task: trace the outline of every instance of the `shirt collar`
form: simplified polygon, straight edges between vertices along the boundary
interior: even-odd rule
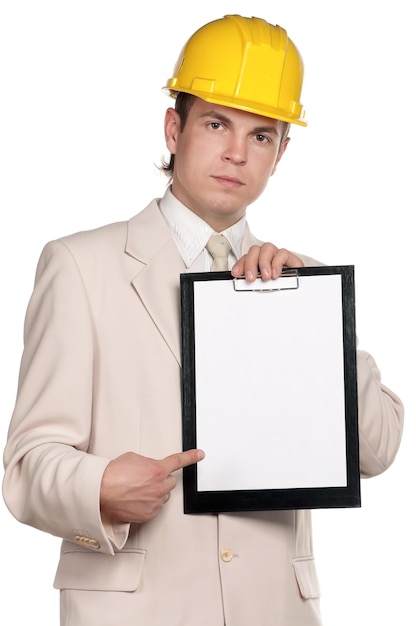
[[[190,267],[195,260],[203,250],[209,238],[215,231],[201,218],[189,209],[174,196],[169,185],[159,204],[160,210],[172,233],[184,262],[187,268]],[[241,256],[241,249],[242,241],[245,230],[246,219],[243,217],[235,224],[220,233],[227,238],[231,245],[232,253],[238,260]]]

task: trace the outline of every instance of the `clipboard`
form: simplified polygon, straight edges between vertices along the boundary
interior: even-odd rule
[[[259,278],[250,284],[243,278],[233,278],[230,272],[189,273],[180,275],[182,350],[182,407],[183,449],[202,448],[206,455],[204,461],[183,469],[184,513],[202,513],[361,506],[359,465],[355,314],[354,266],[336,266],[308,267],[284,271],[279,279],[264,282]]]

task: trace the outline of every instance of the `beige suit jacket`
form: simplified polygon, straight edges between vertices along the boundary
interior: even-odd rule
[[[211,515],[183,515],[181,472],[171,498],[156,518],[142,525],[115,524],[100,518],[99,493],[103,471],[111,459],[128,450],[157,459],[181,450],[179,274],[186,269],[155,200],[132,220],[73,235],[47,244],[41,256],[25,325],[25,342],[17,400],[5,453],[4,499],[13,515],[23,522],[64,539],[55,584],[61,591],[61,623],[67,626],[111,625],[198,626],[274,626],[314,626],[320,624],[319,592],[312,547],[310,511],[288,511]],[[368,476],[380,473],[392,463],[399,445],[402,426],[402,407],[395,395],[381,385],[377,366],[368,354],[358,353],[358,379],[360,399],[360,441],[362,474]],[[247,229],[243,251],[256,241]],[[317,263],[303,257],[306,264]]]

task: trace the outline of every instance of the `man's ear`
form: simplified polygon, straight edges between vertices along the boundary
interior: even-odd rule
[[[180,120],[179,115],[174,108],[169,107],[165,114],[164,126],[166,146],[171,154],[175,154],[176,152],[177,137],[180,130]]]
[[[285,152],[290,140],[290,137],[286,137],[282,143],[279,149],[279,150],[271,175],[275,173],[277,166],[284,153]]]

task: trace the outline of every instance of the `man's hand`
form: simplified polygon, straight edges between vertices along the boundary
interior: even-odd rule
[[[232,275],[236,277],[244,275],[247,281],[252,282],[257,278],[259,272],[263,280],[276,279],[281,275],[283,267],[296,268],[304,265],[300,258],[284,248],[279,249],[273,243],[265,243],[261,246],[254,245],[250,248],[247,254],[243,255],[234,265],[231,271]]]
[[[119,522],[145,522],[156,516],[162,507],[169,499],[170,493],[176,485],[176,479],[172,473],[186,466],[196,463],[204,458],[204,453],[200,450],[189,450],[184,452],[171,455],[161,460],[157,460],[138,455],[132,452],[125,453],[111,461],[105,471],[102,479],[100,497],[101,512]]]

